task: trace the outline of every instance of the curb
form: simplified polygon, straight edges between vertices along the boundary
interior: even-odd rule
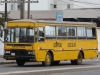
[[[13,64],[17,62],[14,60],[8,60],[1,58],[0,59],[0,65],[5,64]]]
[[[9,64],[15,64],[17,62],[0,62],[0,65]]]

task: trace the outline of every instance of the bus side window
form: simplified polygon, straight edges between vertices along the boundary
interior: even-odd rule
[[[67,38],[66,35],[67,37],[66,30],[66,26],[57,26],[57,39],[66,39]]]
[[[92,28],[92,33],[93,37],[96,37],[96,28]]]
[[[44,41],[44,27],[38,27],[38,41]]]
[[[86,39],[86,28],[84,27],[77,27],[77,33],[78,39]]]
[[[87,28],[87,39],[96,39],[96,28]]]
[[[46,40],[50,40],[48,39],[53,40],[57,39],[56,38],[56,26],[46,26],[45,29],[46,34],[45,32]]]
[[[67,33],[68,35],[67,34],[68,39],[76,39],[76,27],[72,26],[68,26],[70,27],[67,27]]]

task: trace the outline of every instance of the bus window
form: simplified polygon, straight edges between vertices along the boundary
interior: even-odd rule
[[[96,28],[92,28],[92,33],[93,37],[97,38],[96,37]]]
[[[67,27],[67,35],[68,39],[76,39],[76,27],[69,26],[71,27]]]
[[[20,28],[15,28],[15,42],[19,42],[20,30]]]
[[[15,38],[14,35],[15,37],[14,33],[15,35],[14,29],[11,29],[11,42],[14,42]]]
[[[34,42],[34,33],[33,28],[27,28],[27,30],[26,34],[28,39],[26,40],[29,42]]]
[[[84,27],[77,27],[77,33],[78,39],[86,39],[86,28]]]
[[[20,38],[19,42],[34,42],[34,29],[32,28],[21,28],[20,31],[20,37],[18,38]]]
[[[58,26],[57,29],[57,39],[66,39],[66,27],[64,26]]]
[[[8,30],[8,34],[7,32],[5,39],[5,42],[10,42],[11,35],[10,37],[11,32],[9,28]]]
[[[96,29],[94,28],[87,28],[87,39],[96,39]]]
[[[54,26],[47,26],[45,27],[46,33],[46,39],[56,39],[56,27]]]
[[[38,41],[44,41],[44,27],[39,27],[38,30]]]

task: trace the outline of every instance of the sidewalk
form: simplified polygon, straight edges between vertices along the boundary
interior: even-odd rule
[[[0,65],[5,64],[12,64],[17,62],[14,60],[8,60],[4,59],[2,55],[0,55]]]
[[[5,60],[4,58],[0,58],[0,65],[5,64],[12,64],[17,62],[14,60]]]

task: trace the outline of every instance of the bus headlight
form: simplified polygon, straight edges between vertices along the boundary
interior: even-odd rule
[[[28,54],[33,54],[34,56],[34,51],[28,51]]]
[[[10,51],[5,51],[5,53],[10,53]]]

